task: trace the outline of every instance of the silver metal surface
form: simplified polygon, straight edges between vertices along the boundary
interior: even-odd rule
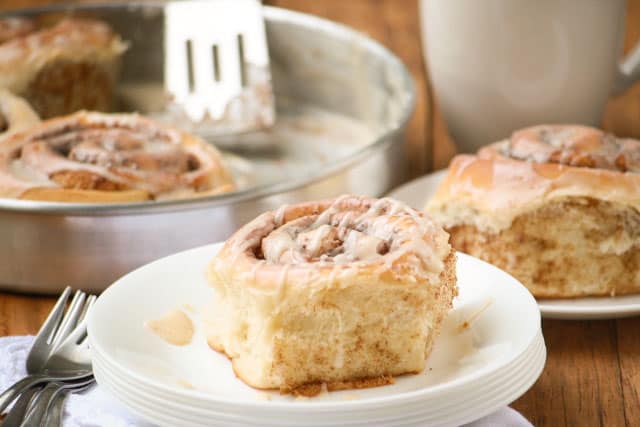
[[[180,109],[193,121],[200,124],[200,131],[206,127],[210,135],[253,131],[273,125],[275,118],[275,106],[272,89],[266,36],[261,3],[257,0],[185,0],[168,4],[165,8],[164,41],[165,62],[164,66],[166,91],[171,94],[176,108]]]
[[[2,427],[20,427],[24,418],[28,411],[28,410],[33,403],[35,395],[39,394],[40,388],[36,386],[24,392],[20,395],[6,415],[2,423]]]
[[[79,381],[63,382],[54,381],[49,383],[39,392],[20,427],[29,427],[54,426],[54,424],[47,423],[51,412],[57,410],[53,407],[57,396],[62,393],[71,392],[79,392],[87,389],[95,384],[95,380],[92,376]]]
[[[71,289],[67,287],[59,298],[37,335],[27,357],[26,368],[28,375],[12,385],[0,394],[0,414],[18,395],[35,386],[51,381],[73,380],[92,375],[90,352],[86,339],[86,333],[87,315],[96,298],[93,294],[87,298],[85,293],[77,290],[71,303],[65,313],[67,302]]]
[[[100,291],[122,275],[150,261],[187,248],[223,240],[240,226],[265,210],[275,209],[282,204],[331,197],[346,193],[380,196],[406,179],[406,160],[402,135],[414,104],[414,88],[410,77],[402,63],[384,47],[357,32],[326,20],[281,9],[268,7],[264,9],[274,89],[280,112],[292,107],[307,106],[356,120],[371,129],[371,136],[365,141],[352,141],[348,135],[343,138],[349,150],[325,150],[323,160],[315,163],[294,156],[288,151],[240,153],[250,163],[267,162],[273,172],[282,169],[268,180],[262,175],[236,192],[208,198],[131,204],[91,205],[0,199],[0,288],[41,293],[57,293],[66,285],[91,291]],[[163,4],[89,5],[74,10],[84,16],[94,16],[107,21],[131,46],[124,57],[122,85],[163,84]],[[322,148],[324,139],[300,138],[297,145],[292,140],[289,146],[301,155]],[[61,9],[50,8],[21,14],[61,13]]]

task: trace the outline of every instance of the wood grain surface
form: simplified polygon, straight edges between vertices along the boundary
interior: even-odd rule
[[[640,426],[640,318],[598,321],[571,321],[543,320],[543,329],[548,351],[548,359],[544,372],[535,385],[512,405],[536,426]],[[395,52],[406,64],[415,80],[418,93],[416,110],[407,133],[407,149],[412,175],[417,176],[435,168],[445,167],[455,152],[454,144],[449,137],[431,95],[420,42],[417,3],[413,0],[269,0],[264,3],[311,13],[349,25],[371,36]],[[0,293],[0,335],[35,334],[53,303],[53,298]],[[622,136],[640,137],[640,85],[636,85],[625,94],[610,101],[603,122],[604,127]],[[625,51],[629,50],[640,37],[640,0],[629,0],[625,44]],[[2,0],[0,8],[20,7],[53,2],[39,0]]]

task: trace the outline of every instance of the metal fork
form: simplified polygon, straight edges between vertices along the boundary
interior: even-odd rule
[[[34,426],[38,427],[41,425],[48,427],[59,426],[62,418],[62,402],[58,402],[60,396],[64,397],[67,391],[78,392],[83,391],[95,383],[93,376],[88,379],[80,380],[76,382],[62,383],[55,382],[49,383],[43,388],[34,387],[22,393],[12,408],[3,422],[0,422],[0,426],[5,427],[25,427]]]
[[[89,383],[88,382],[83,386],[71,389],[66,389],[59,387],[53,395],[48,404],[46,411],[46,416],[43,425],[49,427],[56,427],[62,425],[62,420],[65,400],[67,395],[70,393],[79,393],[88,389],[95,384],[95,379]]]
[[[84,325],[86,314],[88,309],[85,305],[86,293],[77,290],[68,309],[65,314],[66,305],[72,290],[68,286],[63,292],[38,333],[26,360],[26,367],[29,375],[11,386],[0,395],[0,413],[22,392],[39,384],[50,381],[64,381],[80,379],[91,375],[91,364],[74,363],[50,363],[51,356],[62,343],[73,334],[78,334],[76,326],[81,316],[83,317],[79,324]],[[91,296],[89,306],[96,297]],[[86,328],[82,333],[86,333]]]
[[[211,126],[199,126],[198,131],[211,136],[215,134],[231,134],[261,129],[272,125],[275,119],[275,110],[265,29],[261,3],[257,0],[192,0],[169,3],[165,9],[165,88],[173,97],[174,102],[195,122]]]
[[[62,419],[63,402],[59,403],[54,412],[54,404],[59,395],[65,396],[65,392],[78,392],[83,391],[92,386],[95,382],[94,376],[74,382],[52,382],[47,384],[37,395],[23,422],[18,426],[23,427],[39,427],[42,425],[49,427],[60,424],[58,420]]]
[[[16,401],[14,405],[5,418],[4,421],[0,422],[0,426],[5,427],[10,427],[19,426],[27,413],[30,406],[34,403],[35,397],[41,389],[38,387],[34,387],[22,393]]]
[[[86,324],[89,313],[96,299],[92,294],[86,300],[83,310],[77,318],[77,324],[72,331],[68,333],[62,342],[58,344],[46,363],[47,369],[53,371],[75,370],[80,368],[91,371],[91,358],[86,331]],[[77,392],[86,389],[95,383],[93,375],[74,381],[59,381],[49,382],[38,394],[20,427],[33,427],[59,425],[57,420],[61,419],[62,403],[57,404],[54,412],[54,404],[58,396],[63,395],[67,392]]]

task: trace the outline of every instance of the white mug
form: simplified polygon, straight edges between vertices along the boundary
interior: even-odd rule
[[[613,92],[621,92],[640,77],[640,44],[623,61],[619,62],[624,33],[625,0],[421,0],[420,8],[423,42],[427,64],[436,99],[452,136],[461,152],[473,152],[483,145],[506,137],[518,128],[543,123],[575,123],[599,126],[608,97]]]

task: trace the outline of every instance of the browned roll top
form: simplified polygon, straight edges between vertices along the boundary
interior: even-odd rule
[[[498,155],[508,158],[537,163],[552,163],[578,167],[604,169],[623,172],[640,173],[640,141],[632,139],[623,139],[594,128],[575,125],[542,125],[524,129],[513,133],[510,139],[493,144],[479,151],[479,158],[491,158]]]
[[[449,172],[429,204],[429,211],[448,227],[461,223],[472,223],[481,229],[497,231],[507,228],[518,215],[534,210],[552,200],[570,197],[582,197],[638,206],[640,201],[640,140],[619,138],[596,129],[578,125],[541,125],[517,131],[508,139],[491,144],[483,148],[475,155],[457,155],[450,164]]]

